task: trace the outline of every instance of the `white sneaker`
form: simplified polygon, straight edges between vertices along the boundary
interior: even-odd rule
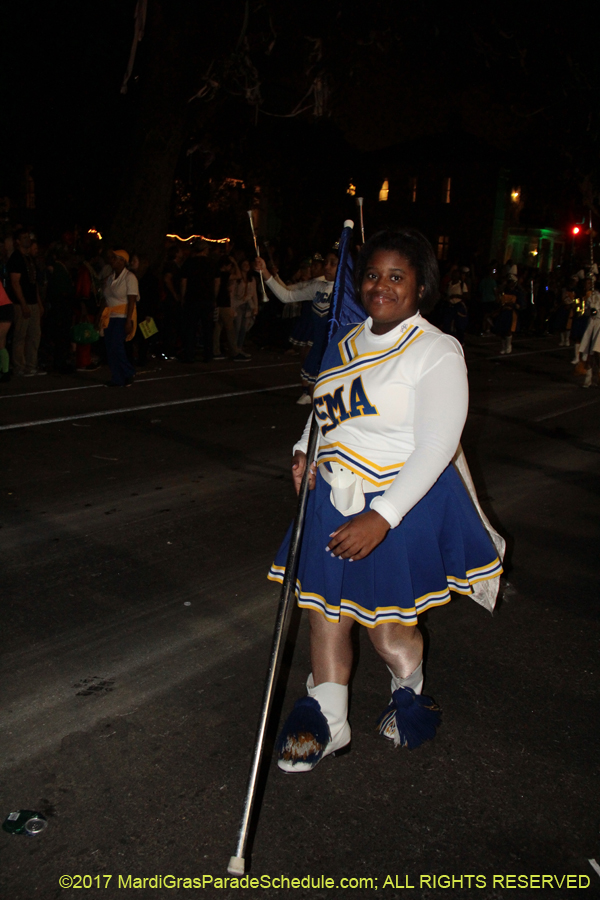
[[[309,393],[303,393],[296,402],[297,405],[312,405],[312,399]]]

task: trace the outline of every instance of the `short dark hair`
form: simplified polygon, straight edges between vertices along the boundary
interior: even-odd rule
[[[369,261],[375,252],[381,250],[394,251],[405,257],[416,273],[418,289],[424,289],[418,296],[418,309],[425,313],[430,312],[439,297],[439,268],[431,244],[421,232],[413,228],[389,228],[374,234],[361,248],[355,268],[355,283],[359,298],[362,284]]]

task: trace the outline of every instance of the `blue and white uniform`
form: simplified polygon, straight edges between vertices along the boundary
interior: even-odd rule
[[[371,628],[385,621],[414,625],[420,612],[450,600],[450,591],[473,595],[481,582],[495,582],[494,599],[502,567],[495,548],[466,489],[451,461],[456,453],[468,409],[468,383],[462,348],[454,338],[443,334],[417,313],[383,336],[372,333],[372,320],[340,329],[325,354],[313,396],[313,413],[319,420],[317,488],[310,494],[296,589],[300,606],[320,611],[331,622],[344,614]],[[383,542],[363,560],[352,561],[333,558],[325,550],[331,533],[368,506],[384,517],[392,527]],[[273,580],[283,581],[289,531],[268,576]],[[310,419],[301,441],[293,448],[306,451]]]
[[[273,276],[264,282],[273,292],[282,303],[304,302],[312,302],[310,329],[305,341],[311,348],[305,360],[301,373],[302,379],[310,384],[315,384],[318,375],[327,341],[330,304],[334,283],[328,281],[322,276],[288,288],[281,285]]]

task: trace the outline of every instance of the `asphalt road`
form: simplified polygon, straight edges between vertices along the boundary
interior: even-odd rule
[[[0,818],[17,809],[42,810],[49,828],[34,839],[0,832],[0,897],[12,900],[87,896],[192,897],[394,898],[571,896],[574,875],[588,897],[600,897],[600,877],[588,862],[600,858],[598,802],[598,674],[600,389],[581,390],[564,351],[551,338],[517,340],[511,357],[497,357],[498,342],[473,339],[468,349],[472,404],[463,442],[484,509],[508,541],[507,582],[494,617],[464,597],[423,617],[429,647],[426,688],[443,707],[443,724],[435,740],[412,752],[395,750],[376,734],[375,721],[388,701],[389,677],[362,634],[357,634],[359,660],[352,687],[353,751],[304,776],[286,777],[271,763],[263,778],[260,811],[251,847],[251,877],[305,879],[304,886],[243,888],[219,885],[235,846],[279,590],[265,579],[266,571],[295,507],[289,476],[290,448],[305,423],[306,409],[295,405],[299,366],[294,358],[263,351],[245,366],[225,362],[187,367],[172,362],[142,374],[131,390],[107,390],[99,385],[106,373],[14,380],[0,392],[1,699]],[[285,714],[303,687],[309,668],[306,622],[295,617],[275,715]],[[552,887],[511,887],[513,875],[556,877]],[[146,880],[159,877],[206,878],[204,890]],[[60,876],[73,876],[72,888],[60,887]]]

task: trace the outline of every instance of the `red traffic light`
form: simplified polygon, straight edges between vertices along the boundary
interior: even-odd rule
[[[574,235],[578,235],[580,232],[580,227],[576,225],[572,227],[572,234]]]

